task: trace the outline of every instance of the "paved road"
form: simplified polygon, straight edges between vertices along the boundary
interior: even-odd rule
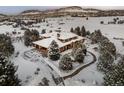
[[[93,57],[93,61],[88,64],[84,65],[78,69],[74,72],[69,75],[62,77],[64,80],[68,78],[70,78],[78,74],[80,71],[89,66],[96,62],[97,58],[96,57],[92,52],[88,51],[88,53],[90,53]]]

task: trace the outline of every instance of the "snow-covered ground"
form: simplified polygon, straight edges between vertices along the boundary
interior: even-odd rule
[[[52,78],[52,76],[53,74],[55,78],[60,77],[56,72],[51,70],[48,66],[43,60],[39,60],[38,62],[31,60],[33,61],[28,60],[24,58],[24,52],[27,51],[31,50],[33,47],[27,47],[23,44],[24,43],[20,41],[20,42],[13,43],[13,44],[15,47],[15,52],[19,52],[19,53],[18,57],[13,57],[12,60],[18,68],[17,73],[19,77],[22,81],[22,84],[25,85],[38,85],[41,81],[42,83],[42,80],[45,76],[49,81],[49,85],[56,85]],[[37,69],[40,69],[40,71],[37,71]],[[38,74],[34,74],[37,72],[38,72]]]
[[[95,63],[84,69],[79,73],[75,76],[71,78],[69,78],[64,82],[68,83],[66,84],[70,86],[71,85],[76,86],[74,85],[80,86],[78,85],[87,86],[101,85],[103,81],[102,77],[103,79],[103,77],[102,73],[98,72],[96,66],[96,65],[98,61],[95,62]],[[91,45],[89,40],[86,40],[85,43],[87,45],[88,51],[93,52],[98,59],[99,55],[98,51],[96,51],[92,48],[97,47],[99,46],[95,44],[93,45]]]
[[[46,33],[47,32],[51,31],[49,30],[56,31],[54,30],[70,31],[71,26],[72,27],[74,28],[78,26],[81,27],[84,25],[87,31],[94,32],[94,30],[100,29],[102,33],[110,39],[110,41],[114,43],[117,49],[117,52],[121,54],[124,54],[124,48],[122,45],[122,41],[124,41],[124,40],[117,40],[113,38],[124,38],[124,24],[107,24],[107,22],[112,20],[116,17],[89,17],[87,21],[86,18],[81,17],[61,17],[57,18],[48,18],[47,17],[46,22],[42,23],[34,24],[34,27],[31,27],[28,29],[36,29],[41,33],[43,29],[46,29]],[[44,61],[49,59],[42,59],[42,58],[36,62],[36,59],[35,61],[33,57],[32,60],[29,60],[24,57],[24,53],[25,51],[29,51],[34,48],[32,47],[26,47],[21,41],[19,42],[14,42],[13,44],[15,47],[15,53],[18,52],[20,52],[19,53],[18,57],[13,57],[12,60],[18,67],[18,71],[17,72],[19,77],[22,81],[23,85],[38,85],[39,82],[41,82],[43,77],[45,77],[50,81],[49,84],[52,85],[56,85],[54,81],[53,82],[52,73],[55,77],[59,77],[59,74],[50,68]],[[65,82],[66,85],[101,85],[103,81],[103,74],[97,71],[96,66],[97,62],[95,62],[95,63],[84,69],[79,73],[73,77],[71,78],[66,79]],[[10,33],[13,31],[18,31],[22,32],[21,34],[22,36],[24,32],[20,27],[18,28],[13,28],[10,24],[9,26],[5,25],[0,25],[0,34],[8,32]],[[97,47],[99,46],[95,45],[91,45],[90,43],[90,40],[86,40],[85,42],[88,48],[88,51],[90,51],[95,54],[98,59],[99,53],[92,48]],[[40,68],[39,75],[35,74],[37,68]],[[56,66],[59,64],[54,62],[53,65]],[[101,21],[104,21],[105,24],[100,24]],[[118,17],[121,19],[124,19],[123,15],[122,17]],[[40,55],[34,54],[32,54],[38,56]],[[39,27],[35,27],[36,26],[41,26]],[[15,37],[17,36],[19,35],[15,35]],[[1,22],[0,24],[2,24]],[[89,60],[88,58],[87,60]],[[40,61],[42,62],[39,62]]]

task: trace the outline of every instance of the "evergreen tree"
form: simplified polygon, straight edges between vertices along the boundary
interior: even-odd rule
[[[71,27],[70,32],[74,33],[73,27],[72,29]]]
[[[16,86],[20,85],[20,80],[19,80],[17,75],[15,75],[16,71],[17,71],[17,67],[13,66],[15,65],[9,61],[6,57],[1,54],[0,55],[0,86]]]
[[[100,24],[104,24],[104,21],[101,21]]]
[[[104,51],[106,50],[102,51],[102,53],[99,57],[97,67],[98,70],[106,73],[108,71],[112,70],[113,69],[113,65],[114,59],[111,55],[111,54],[107,52],[109,51]]]
[[[74,43],[71,54],[74,58],[75,53],[77,50],[77,49],[82,47],[82,44],[77,42],[75,45]]]
[[[31,34],[30,30],[26,30],[24,33],[24,43],[26,46],[30,46],[31,44],[31,40],[32,42],[31,38]]]
[[[71,57],[67,54],[66,54],[63,56],[62,57],[59,63],[59,68],[63,70],[72,70],[73,68]]]
[[[80,29],[79,25],[76,29],[75,27],[75,33],[80,36],[81,36]]]
[[[106,40],[106,42],[110,42],[110,41],[107,37],[102,35],[100,41],[99,39],[99,43],[104,43]]]
[[[122,41],[122,45],[124,46],[124,41]]]
[[[59,47],[57,43],[58,42],[56,42],[53,40],[49,47],[48,52],[48,56],[51,60],[55,60],[54,61],[59,59],[60,58],[60,54]]]
[[[75,54],[75,52],[78,50],[76,49],[78,48],[74,47],[73,46],[71,54],[73,58]]]
[[[87,49],[85,45],[86,44],[81,44],[81,48],[84,54],[86,55],[87,53]]]
[[[31,46],[33,41],[35,41],[39,39],[39,32],[36,30],[31,29],[33,30],[29,31],[31,30],[26,30],[24,34],[24,44],[27,46]]]
[[[75,53],[74,58],[76,62],[83,63],[84,59],[84,55],[85,56],[82,49],[80,48],[78,48]]]
[[[90,31],[86,31],[86,35],[90,35]]]
[[[32,30],[31,33],[32,37],[31,35],[31,40],[34,41],[38,40],[39,38],[39,32],[36,30]]]
[[[91,39],[93,44],[96,43],[100,42],[101,40],[102,34],[100,30],[97,30],[91,34]]]
[[[82,26],[81,31],[81,36],[86,36],[86,31],[84,26]]]
[[[30,46],[31,46],[31,44],[32,40],[28,37],[26,36],[24,39],[24,43],[27,47]]]
[[[81,48],[84,55],[85,54],[86,56],[87,50],[87,49],[85,45],[80,43],[78,43],[74,45],[72,49],[71,55],[74,57],[75,53],[76,53],[77,49]]]
[[[88,20],[88,17],[86,17],[86,20]]]
[[[31,33],[29,29],[28,29],[24,32],[24,36],[31,36]]]
[[[115,43],[113,43],[106,39],[103,40],[99,42],[101,43],[99,44],[100,48],[100,52],[104,51],[108,51],[111,55],[116,56],[116,48],[114,44]]]
[[[104,77],[103,80],[104,78],[104,83],[103,84],[107,86],[124,86],[124,55],[119,62],[118,61],[117,66],[116,64],[113,68],[113,70],[107,72]]]
[[[46,32],[46,30],[44,28],[42,31],[42,34],[45,34]]]
[[[4,55],[9,56],[13,54],[14,52],[14,46],[12,45],[11,38],[10,37],[3,34],[0,34],[0,53],[1,51]]]

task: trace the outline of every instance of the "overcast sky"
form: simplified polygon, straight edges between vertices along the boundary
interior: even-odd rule
[[[60,7],[55,6],[57,7],[47,6],[0,6],[0,13],[9,14],[17,14],[25,10],[30,10],[31,9],[36,10],[34,9],[42,10],[53,9],[58,8]]]
[[[63,7],[61,6],[0,6],[0,13],[9,14],[17,14],[25,10],[36,9],[42,10],[53,9]],[[116,5],[116,7],[112,6],[108,7],[110,6],[88,6],[86,7],[86,6],[82,8],[90,8],[103,9],[124,9],[124,6],[120,7],[122,6],[117,7]]]

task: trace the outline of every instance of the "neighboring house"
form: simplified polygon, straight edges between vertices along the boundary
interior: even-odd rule
[[[78,43],[83,43],[85,39],[82,37],[77,35],[70,32],[52,32],[48,33],[42,34],[40,38],[41,38],[41,40],[34,42],[33,41],[33,46],[39,51],[45,54],[47,54],[48,50],[49,47],[52,41],[55,40],[59,46],[60,52],[63,52],[69,49],[73,48],[74,45]]]

